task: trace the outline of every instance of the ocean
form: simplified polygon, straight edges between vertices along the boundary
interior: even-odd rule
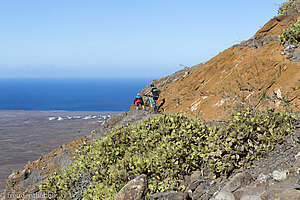
[[[3,79],[0,79],[0,110],[56,110],[79,111],[124,111],[128,110],[136,94],[146,87],[147,83],[151,82],[154,79],[148,78],[9,78]]]
[[[105,119],[128,110],[136,94],[146,87],[147,83],[153,80],[149,78],[104,78],[98,79],[94,78],[86,79],[88,78],[64,79],[60,78],[42,79],[17,79],[0,79],[0,196],[6,185],[6,178],[11,174],[13,170],[22,169],[28,161],[33,161],[38,159],[41,155],[45,155],[59,146],[89,134],[94,129],[101,125]]]

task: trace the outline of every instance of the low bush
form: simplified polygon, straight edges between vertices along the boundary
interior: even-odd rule
[[[290,123],[291,115],[287,113],[269,109],[255,114],[249,110],[245,110],[233,113],[222,127],[214,126],[210,127],[200,122],[195,118],[189,118],[180,114],[162,115],[142,121],[134,125],[119,126],[104,138],[87,143],[83,143],[78,149],[73,163],[67,170],[54,172],[39,188],[43,191],[56,194],[58,199],[71,199],[75,197],[79,199],[113,199],[117,192],[135,175],[146,174],[148,179],[148,191],[145,199],[149,199],[150,194],[170,190],[184,190],[186,186],[180,185],[185,176],[202,167],[207,166],[214,172],[215,176],[230,174],[237,168],[249,167],[252,161],[260,158],[273,149],[276,144],[284,141],[285,136],[290,130]]]
[[[278,9],[278,14],[281,15],[291,7],[292,5],[296,0],[289,0],[285,2],[281,4],[281,5]]]
[[[296,22],[288,28],[282,30],[282,34],[280,35],[279,36],[279,40],[281,43],[290,42],[288,43],[293,44],[300,41],[300,18],[298,18]]]

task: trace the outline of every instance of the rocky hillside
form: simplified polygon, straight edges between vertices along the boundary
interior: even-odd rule
[[[172,74],[165,77],[153,80],[152,82],[159,90],[161,92],[165,91],[170,85],[176,82],[180,79],[185,77],[199,67],[200,67],[205,64],[205,62],[193,66],[191,67],[187,67],[187,66],[180,70],[175,72]],[[143,95],[148,92],[151,88],[150,83],[146,85],[148,86],[142,90],[141,93]],[[133,103],[130,108],[130,110],[134,110],[134,108]],[[146,101],[145,97],[143,97],[144,99],[144,101]],[[161,97],[161,101],[160,104],[162,102],[162,98]],[[162,111],[161,109],[160,111]]]
[[[192,116],[196,114],[202,119],[207,120],[220,120],[227,116],[229,110],[234,104],[245,102],[251,106],[258,108],[265,103],[259,98],[262,96],[272,96],[276,95],[276,99],[285,99],[290,103],[299,105],[300,101],[300,47],[296,44],[291,45],[287,43],[283,45],[278,42],[278,35],[282,34],[282,29],[288,28],[291,24],[295,23],[300,16],[299,9],[300,1],[296,1],[293,7],[283,15],[273,18],[267,23],[250,39],[232,47],[221,53],[193,71],[172,84],[162,92],[160,99],[166,99],[163,109],[168,113],[177,112]]]
[[[241,131],[239,126],[235,129],[221,127],[215,128],[202,125],[200,128],[190,122],[178,123],[168,121],[167,131],[157,124],[141,122],[137,127],[143,130],[142,135],[134,128],[128,134],[132,134],[137,138],[140,134],[145,138],[152,133],[154,138],[145,143],[141,139],[130,145],[131,151],[141,151],[134,144],[147,145],[159,138],[166,133],[172,134],[161,141],[176,139],[181,134],[187,134],[190,138],[189,142],[183,137],[179,139],[177,145],[167,146],[173,142],[166,142],[165,147],[158,145],[157,152],[176,148],[177,152],[170,150],[167,156],[170,160],[174,158],[175,153],[179,155],[185,155],[182,160],[191,162],[185,164],[187,170],[193,161],[197,162],[180,183],[181,190],[169,191],[169,179],[153,184],[153,190],[157,190],[156,194],[151,194],[149,198],[155,200],[199,200],[218,200],[295,199],[300,199],[300,129],[298,116],[293,122],[292,130],[284,128],[274,134],[273,130],[278,130],[279,121],[264,123],[255,119],[251,123],[255,122],[255,127],[249,128],[251,137],[245,134],[246,130]],[[290,106],[295,109],[300,100],[300,47],[296,44],[285,43],[284,45],[278,42],[278,35],[282,34],[282,29],[287,28],[300,17],[300,0],[298,0],[280,16],[272,19],[250,39],[232,47],[219,54],[206,63],[200,64],[191,68],[186,68],[167,77],[152,81],[162,91],[160,100],[166,99],[163,108],[167,113],[178,112],[193,116],[197,114],[200,119],[209,120],[217,120],[224,119],[227,115],[229,110],[235,106],[244,106],[255,109],[268,105],[275,106]],[[41,183],[47,179],[51,173],[58,169],[60,174],[74,162],[75,151],[80,144],[93,144],[91,139],[99,139],[109,134],[112,128],[129,123],[134,124],[138,121],[151,117],[158,114],[142,111],[131,111],[109,119],[89,136],[62,146],[33,162],[29,162],[22,170],[13,172],[8,178],[4,199],[21,199],[20,195],[26,196],[30,199],[53,193],[41,193]],[[53,183],[53,188],[46,184],[44,190],[54,191],[63,198],[66,192],[71,199],[81,199],[87,191],[92,195],[101,193],[104,186],[100,184],[94,187],[98,180],[88,176],[100,173],[108,169],[100,168],[90,168],[86,171],[79,172],[74,168],[74,172],[79,179],[73,177],[66,179],[60,178],[54,174],[47,183]],[[143,199],[146,192],[148,177],[154,174],[144,172],[128,177],[122,173],[116,175],[128,179],[128,183],[116,194],[115,199]],[[175,163],[160,162],[165,155],[155,156],[156,162],[150,163],[148,167],[156,169],[167,164],[175,164],[176,171],[182,171],[182,166]],[[216,170],[226,171],[228,162],[226,160],[239,165],[235,169],[231,169],[229,173],[223,173],[216,175]],[[83,153],[80,158],[84,161],[90,159],[99,166],[92,156],[87,159]],[[187,146],[195,147],[198,141],[200,145],[198,151],[192,151]],[[200,134],[199,130],[203,130],[208,133],[198,138],[194,134]],[[169,131],[181,126],[185,128],[177,132]],[[94,149],[91,145],[91,151],[83,146],[82,150],[92,153]],[[236,162],[241,158],[250,160],[244,163]],[[151,155],[155,151],[149,151],[146,158],[152,159]],[[239,134],[244,135],[239,143],[233,142],[240,138]],[[259,160],[255,161],[252,155],[260,155]],[[115,135],[123,133],[120,127]],[[160,169],[159,175],[164,175],[164,169]],[[139,172],[146,167],[139,165]],[[114,150],[110,151],[101,153],[113,154]],[[148,134],[145,129],[155,130]],[[117,167],[108,172],[119,171]],[[166,116],[157,119],[165,121]],[[135,155],[136,160],[144,158]],[[222,153],[219,147],[226,148]],[[146,88],[141,92],[144,93],[150,88]],[[193,160],[202,150],[202,154]],[[242,154],[232,154],[236,151]],[[262,132],[260,126],[265,127]],[[264,154],[258,151],[269,152]],[[127,161],[134,157],[129,156]],[[197,131],[191,131],[192,127]],[[110,142],[118,142],[122,139]],[[171,167],[168,172],[172,171]]]
[[[152,82],[155,86],[155,87],[159,88],[160,92],[162,92],[166,90],[170,85],[176,82],[180,79],[185,77],[192,72],[198,68],[205,64],[205,62],[204,62],[191,67],[186,67],[172,74],[162,78],[153,80]],[[145,94],[146,92],[150,90],[150,84],[148,84],[146,88],[142,90],[141,94]]]

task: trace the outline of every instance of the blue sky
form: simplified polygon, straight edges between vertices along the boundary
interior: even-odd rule
[[[149,1],[115,0],[0,0],[0,77],[160,77],[172,73],[181,68],[180,64],[190,66],[206,61],[233,45],[249,38],[270,19],[276,16],[278,5],[285,0],[253,0],[249,1],[227,0],[204,1],[200,0],[153,0]]]

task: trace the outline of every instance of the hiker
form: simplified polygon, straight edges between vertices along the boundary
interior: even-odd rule
[[[135,98],[134,101],[134,105],[136,106],[136,110],[140,110],[141,108],[144,109],[144,103],[140,93],[138,93]]]
[[[156,88],[154,84],[151,84],[150,86],[151,88],[145,95],[149,94],[151,91],[153,98],[153,100],[157,101],[159,97],[159,90]]]

